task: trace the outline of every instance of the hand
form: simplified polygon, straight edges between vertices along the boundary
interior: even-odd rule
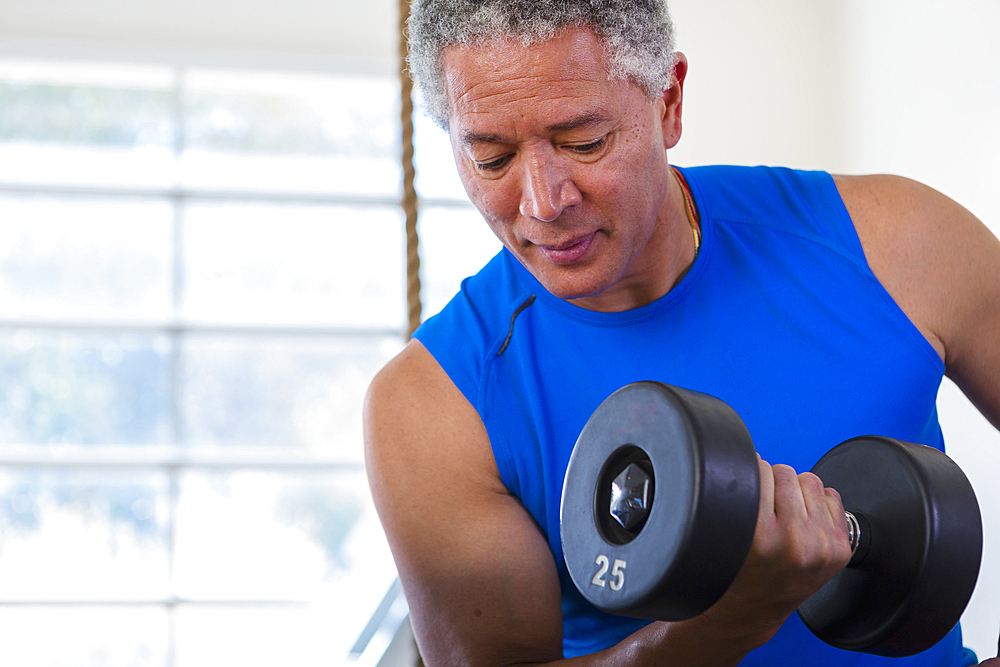
[[[812,473],[797,474],[787,465],[771,465],[759,459],[761,489],[758,519],[750,552],[739,574],[727,593],[709,612],[742,632],[757,632],[769,639],[791,613],[849,562],[851,555],[844,509],[838,492],[824,486],[821,480]]]

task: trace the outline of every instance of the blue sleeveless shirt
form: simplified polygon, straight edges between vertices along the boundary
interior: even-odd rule
[[[638,309],[613,313],[588,311],[551,295],[507,250],[501,251],[479,274],[464,281],[459,295],[414,334],[481,415],[503,483],[520,500],[545,535],[555,557],[561,583],[565,657],[587,654],[612,646],[649,622],[601,613],[582,598],[569,578],[560,548],[559,513],[564,474],[574,443],[593,410],[617,388],[639,380],[656,380],[715,395],[733,407],[746,424],[763,459],[806,471],[831,447],[856,435],[885,435],[944,449],[936,411],[936,395],[945,368],[940,358],[870,271],[852,221],[829,174],[757,167],[700,167],[682,170],[694,197],[703,231],[700,252],[686,276],[665,296]],[[794,614],[770,642],[747,656],[742,665],[770,666],[787,664],[955,666],[976,664],[974,656],[962,648],[959,628],[936,646],[913,658],[895,660],[839,650],[818,641]]]

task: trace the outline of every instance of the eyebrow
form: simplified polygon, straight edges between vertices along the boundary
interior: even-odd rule
[[[598,124],[609,119],[608,115],[598,112],[592,112],[581,115],[577,118],[547,126],[547,131],[552,132],[563,132]]]
[[[471,131],[465,131],[462,136],[462,143],[465,145],[474,145],[488,143],[505,143],[505,139],[499,135],[494,133],[479,133]]]
[[[598,124],[606,121],[610,118],[601,112],[590,112],[569,120],[546,126],[545,130],[552,133],[568,131]],[[497,133],[480,133],[469,130],[462,134],[462,144],[467,145],[475,145],[487,143],[508,143],[507,139]]]

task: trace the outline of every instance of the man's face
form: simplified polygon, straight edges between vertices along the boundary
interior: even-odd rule
[[[449,102],[449,128],[459,174],[471,199],[501,241],[547,289],[555,295],[595,310],[625,310],[662,295],[670,288],[666,272],[674,261],[662,254],[670,248],[668,226],[676,217],[666,152],[680,137],[680,85],[651,103],[639,86],[629,81],[610,81],[602,45],[589,29],[571,29],[556,39],[526,47],[514,42],[495,41],[473,48],[451,48],[444,53],[443,63]]]

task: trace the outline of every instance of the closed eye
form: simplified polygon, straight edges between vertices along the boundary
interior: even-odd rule
[[[486,162],[475,161],[476,168],[481,171],[492,172],[501,170],[509,162],[510,156],[506,154],[505,156]]]
[[[606,138],[602,138],[593,142],[585,144],[575,144],[567,146],[567,148],[577,153],[586,155],[594,153],[600,150],[606,144]]]

